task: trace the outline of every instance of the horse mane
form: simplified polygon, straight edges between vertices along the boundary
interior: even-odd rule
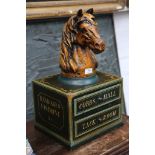
[[[75,42],[75,16],[71,16],[73,17],[69,18],[68,22],[65,24],[63,31],[62,38],[62,42],[60,43],[63,43],[69,51],[72,50],[73,46],[72,48],[73,44],[74,40]]]

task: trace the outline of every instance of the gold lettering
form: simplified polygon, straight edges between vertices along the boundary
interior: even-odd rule
[[[88,128],[96,125],[96,120],[94,119],[95,120],[91,120],[82,124],[82,129],[84,130]]]
[[[82,108],[82,104],[80,104],[79,107],[80,110]]]
[[[107,99],[107,94],[104,94],[104,99]]]
[[[117,110],[113,111],[113,116],[116,116],[116,111]]]
[[[111,91],[104,94],[102,95],[104,96],[100,96],[99,95],[98,100],[104,100],[109,99],[116,96],[116,91],[114,90]]]
[[[108,120],[106,119],[110,119],[115,116],[116,116],[117,112],[118,111],[114,110],[108,113],[103,115],[104,116],[99,117],[99,119],[98,120],[102,122],[103,121]]]
[[[95,99],[89,99],[91,100],[87,100],[79,104],[78,108],[81,110],[82,109],[88,108],[92,106],[94,104],[96,104]]]
[[[114,89],[111,93],[111,97],[117,96],[116,95],[116,91]]]
[[[42,95],[41,94],[38,98],[39,100],[38,104],[40,105],[40,109],[43,111],[45,111],[49,113],[50,115],[48,117],[49,120],[53,119],[52,118],[52,116],[55,116],[59,118],[61,113],[63,112],[59,110],[63,109],[62,108],[62,104],[61,106],[60,103],[58,103],[50,98],[46,96]]]

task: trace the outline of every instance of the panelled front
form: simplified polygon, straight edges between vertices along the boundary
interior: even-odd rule
[[[35,111],[36,123],[38,123],[49,129],[55,133],[53,134],[57,134],[62,137],[66,139],[69,139],[68,130],[68,115],[67,98],[61,94],[57,92],[34,83],[33,86],[34,93],[34,97]]]
[[[91,90],[79,95],[73,99],[73,127],[74,131],[73,135],[73,139],[77,139],[88,134],[93,132],[94,130],[95,132],[99,129],[120,119],[121,119],[122,109],[122,80],[120,80],[116,82],[116,83],[101,87],[94,90]]]

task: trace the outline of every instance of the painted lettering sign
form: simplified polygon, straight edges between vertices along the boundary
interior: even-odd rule
[[[47,123],[58,129],[62,128],[64,125],[64,111],[62,103],[58,100],[43,93],[39,93],[38,97],[37,95],[38,103],[38,110],[40,118]]]
[[[91,131],[101,127],[116,120],[120,118],[120,105],[116,105],[116,106],[109,108],[103,111],[101,111],[91,116],[89,116],[85,118],[81,119],[77,121],[75,121],[75,137],[78,137]]]
[[[121,89],[120,84],[119,84],[112,86],[102,90],[96,91],[95,93],[91,93],[87,95],[85,95],[76,99],[74,99],[74,115],[76,116],[85,112],[89,111],[93,109],[101,106],[118,99],[121,97]]]

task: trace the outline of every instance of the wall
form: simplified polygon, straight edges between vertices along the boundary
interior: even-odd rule
[[[117,46],[119,59],[121,74],[121,75],[123,78],[124,86],[123,84],[124,89],[125,101],[126,107],[126,111],[128,115],[129,113],[129,61],[129,42],[129,12],[127,11],[123,12],[119,12],[114,14],[114,21],[116,37]]]

